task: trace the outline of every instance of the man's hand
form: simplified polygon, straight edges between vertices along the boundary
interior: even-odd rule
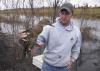
[[[73,62],[71,60],[70,62],[67,66],[68,69],[72,69],[71,68],[73,64]]]
[[[36,47],[41,48],[45,47],[44,46],[43,44],[39,45],[41,44],[36,44]]]

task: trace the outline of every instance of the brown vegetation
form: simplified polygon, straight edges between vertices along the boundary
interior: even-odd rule
[[[92,8],[88,7],[81,7],[79,8],[75,8],[74,13],[75,16],[73,17],[80,17],[80,14],[81,16],[84,12],[85,16],[86,14],[88,18],[100,18],[100,7],[96,7]],[[32,10],[31,12],[31,8],[25,8],[27,9],[21,8],[19,9],[12,9],[0,11],[0,14],[11,14],[24,15],[22,14],[27,15],[33,15]],[[53,17],[53,16],[55,12],[53,7],[46,7],[44,8],[34,8],[33,11],[34,11],[34,15],[45,16],[49,16]],[[57,8],[56,15],[59,10],[59,8]],[[16,12],[17,12],[17,13],[16,14]]]

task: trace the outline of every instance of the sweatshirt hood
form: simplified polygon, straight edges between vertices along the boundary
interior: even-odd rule
[[[72,31],[73,29],[73,23],[74,22],[70,21],[68,26],[66,26],[66,27],[62,25],[60,21],[60,17],[58,17],[57,16],[56,21],[53,25],[56,27],[63,28],[68,31]]]

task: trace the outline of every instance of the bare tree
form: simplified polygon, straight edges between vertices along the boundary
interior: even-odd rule
[[[59,10],[59,6],[63,3],[63,0],[59,1],[61,0],[55,0],[53,4],[53,11],[54,9],[53,16],[53,23],[54,21],[57,16]]]

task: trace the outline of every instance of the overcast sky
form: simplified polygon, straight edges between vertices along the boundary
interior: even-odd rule
[[[8,9],[15,8],[29,8],[29,0],[0,0],[0,10]],[[94,7],[95,5],[100,7],[100,0],[59,0],[63,2],[58,3],[60,4],[59,5],[65,2],[70,2],[77,7],[78,6],[84,6],[86,3],[90,6]],[[52,6],[55,0],[33,0],[34,7],[41,7],[46,6],[44,7]],[[16,5],[17,5],[17,6],[16,7]]]

